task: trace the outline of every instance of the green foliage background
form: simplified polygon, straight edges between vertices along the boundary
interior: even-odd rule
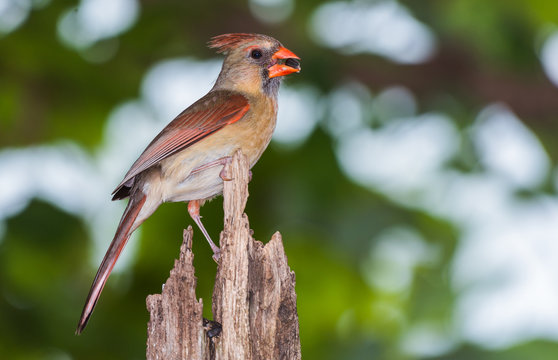
[[[0,143],[3,151],[16,151],[42,144],[51,145],[69,141],[93,154],[103,141],[105,120],[117,105],[139,96],[142,78],[151,67],[162,60],[187,56],[202,60],[217,57],[204,45],[211,36],[229,32],[257,32],[273,35],[302,58],[302,73],[287,80],[291,88],[310,85],[318,91],[324,111],[319,111],[317,127],[300,146],[291,147],[273,142],[253,171],[247,210],[256,238],[265,241],[278,229],[283,236],[290,265],[296,273],[302,351],[304,359],[555,359],[558,343],[542,338],[525,339],[505,347],[483,347],[455,334],[455,302],[458,295],[451,282],[451,268],[462,231],[450,222],[431,213],[395,201],[390,196],[358,183],[342,171],[335,153],[336,140],[326,129],[331,92],[347,83],[360,82],[373,96],[392,85],[407,87],[417,99],[420,114],[432,111],[448,114],[465,137],[480,110],[492,102],[505,102],[539,138],[554,166],[558,155],[556,143],[558,91],[545,77],[538,55],[546,31],[558,25],[558,1],[500,1],[458,0],[400,1],[416,19],[427,25],[438,40],[438,49],[431,59],[417,65],[402,65],[373,54],[349,54],[322,46],[310,35],[309,22],[322,1],[295,1],[293,14],[280,23],[267,23],[254,16],[247,1],[141,1],[138,21],[129,29],[116,37],[98,41],[89,48],[78,49],[63,45],[56,32],[60,16],[79,2],[63,1],[35,1],[27,19],[16,30],[0,36]],[[145,296],[159,291],[178,253],[182,229],[191,224],[184,204],[165,204],[144,224],[130,265],[111,277],[88,327],[82,336],[74,337],[74,329],[97,264],[85,218],[75,215],[44,199],[37,198],[4,221],[0,237],[0,358],[9,359],[137,359],[145,357],[146,321]],[[440,257],[413,267],[411,283],[402,293],[372,287],[363,273],[371,267],[370,252],[381,233],[401,224],[420,233],[427,244],[437,247]],[[401,342],[415,323],[431,323],[450,339],[447,349],[431,356],[408,352]],[[194,252],[198,279],[198,294],[208,306],[216,270],[209,249],[195,228]],[[458,156],[448,166],[464,172],[483,171],[474,151],[464,142]],[[218,198],[202,209],[206,226],[216,239],[222,226],[222,201]],[[557,195],[551,178],[539,187],[525,192],[522,196]],[[115,54],[100,63],[85,60],[112,47]],[[375,108],[366,113],[369,127],[382,127]]]

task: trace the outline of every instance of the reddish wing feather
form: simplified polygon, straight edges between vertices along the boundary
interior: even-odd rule
[[[113,194],[119,191],[124,185],[128,181],[138,174],[162,160],[191,145],[218,130],[241,119],[249,109],[250,105],[245,97],[239,94],[226,91],[214,91],[203,97],[179,115],[161,131],[148,146],[132,166],[122,181],[115,190]]]

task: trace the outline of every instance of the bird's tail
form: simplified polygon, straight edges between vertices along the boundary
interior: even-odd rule
[[[135,196],[132,195],[121,219],[114,237],[101,263],[93,282],[84,307],[75,333],[78,335],[84,330],[97,302],[107,280],[120,254],[127,242],[131,234],[139,224],[136,224],[136,220],[146,200],[146,194],[140,193]]]

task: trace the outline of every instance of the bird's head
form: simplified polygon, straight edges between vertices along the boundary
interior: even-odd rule
[[[236,33],[216,36],[209,42],[209,47],[217,49],[217,52],[225,55],[223,66],[215,87],[252,93],[264,93],[269,96],[275,97],[282,77],[288,74],[301,71],[299,57],[285,47],[277,40],[268,36],[257,34]]]

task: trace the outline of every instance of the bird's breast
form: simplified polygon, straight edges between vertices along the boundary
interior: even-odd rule
[[[268,145],[271,139],[276,125],[277,111],[276,102],[266,97],[262,99],[250,103],[251,109],[243,119],[222,129],[229,132],[231,137],[236,137],[237,148],[241,149],[244,155],[246,155],[250,163],[250,167],[254,166]]]

